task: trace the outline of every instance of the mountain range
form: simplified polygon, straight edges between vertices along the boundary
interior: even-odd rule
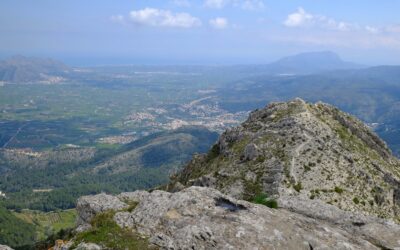
[[[329,51],[323,51],[321,52],[308,52],[286,57],[270,64],[254,65],[227,66],[234,71],[258,74],[285,75],[310,74],[343,69],[357,69],[365,66],[357,64],[343,61],[337,54]],[[0,81],[12,83],[58,83],[64,81],[70,77],[72,78],[76,77],[76,73],[72,69],[61,62],[52,59],[48,59],[19,56],[16,56],[0,61]],[[187,70],[194,69],[198,71],[220,70],[212,67],[187,67]],[[154,70],[155,67],[146,68],[142,65],[141,69]],[[168,67],[167,70],[175,70],[175,67]],[[161,67],[163,71],[166,67]]]

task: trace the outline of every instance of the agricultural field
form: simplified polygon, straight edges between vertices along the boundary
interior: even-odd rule
[[[36,236],[37,241],[41,241],[46,239],[50,236],[55,234],[63,230],[74,228],[76,221],[76,211],[73,209],[58,211],[47,212],[34,211],[25,209],[19,212],[12,212],[16,217],[36,227]]]

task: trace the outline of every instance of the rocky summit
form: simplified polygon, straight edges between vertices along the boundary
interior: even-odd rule
[[[247,120],[240,126],[227,130],[219,139],[208,154],[196,156],[175,179],[176,185],[169,185],[170,190],[182,186],[194,185],[212,187],[236,198],[248,200],[262,192],[279,200],[281,205],[291,203],[295,200],[318,200],[335,206],[339,209],[400,221],[400,161],[392,155],[385,143],[362,122],[330,105],[322,103],[311,104],[298,99],[289,102],[271,103],[266,108],[252,112]]]
[[[112,196],[105,194],[81,197],[77,203],[78,225],[73,238],[58,249],[400,249],[400,161],[393,156],[385,143],[360,121],[330,105],[321,103],[311,104],[298,99],[289,102],[273,103],[263,109],[254,111],[241,126],[227,130],[206,155],[198,155],[179,173],[172,177],[170,184],[150,191],[139,191]]]

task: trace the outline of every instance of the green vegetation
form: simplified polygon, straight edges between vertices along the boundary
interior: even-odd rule
[[[44,212],[28,210],[23,210],[19,213],[15,212],[13,214],[18,218],[26,222],[35,226],[36,236],[35,235],[36,240],[44,240],[52,235],[56,234],[62,230],[66,230],[71,229],[75,227],[76,219],[76,211],[73,209],[69,210],[59,211],[44,213]]]
[[[248,143],[249,143],[250,139],[251,138],[245,137],[239,140],[234,142],[229,145],[235,153],[240,154],[242,153]]]
[[[268,198],[267,194],[261,193],[255,196],[251,199],[251,202],[258,204],[264,205],[268,207],[276,209],[278,208],[278,204],[276,200]]]
[[[341,188],[336,186],[334,189],[335,192],[339,194],[342,194],[344,191],[345,190]]]
[[[359,204],[360,203],[360,199],[359,201],[358,197],[354,197],[353,200],[353,201],[355,204]]]
[[[303,183],[299,182],[293,186],[294,189],[298,192],[299,192],[303,189],[302,184]]]
[[[20,219],[13,215],[11,212],[0,206],[0,244],[5,244],[10,246],[14,248],[32,244],[36,240],[35,231],[35,226]]]
[[[77,246],[80,242],[88,242],[97,244],[109,248],[107,249],[123,250],[127,250],[148,249],[148,243],[147,239],[128,229],[122,229],[115,223],[113,219],[115,212],[113,211],[109,211],[104,213],[96,215],[91,222],[92,227],[89,231],[77,234],[75,240],[73,248]]]
[[[209,162],[216,158],[220,155],[220,149],[218,144],[214,144],[211,149],[211,151],[210,149],[207,155],[207,161]]]
[[[80,196],[102,192],[115,193],[150,188],[167,183],[170,172],[178,170],[184,163],[190,159],[195,152],[204,152],[208,150],[211,143],[215,141],[217,134],[200,127],[186,127],[174,131],[157,133],[143,138],[114,150],[97,150],[93,153],[82,149],[62,150],[47,152],[50,156],[36,157],[14,157],[12,161],[6,154],[0,153],[0,168],[4,167],[9,170],[7,175],[0,175],[0,190],[7,193],[8,199],[4,200],[4,204],[7,208],[19,211],[26,208],[33,210],[49,211],[74,208],[76,200]],[[50,192],[33,192],[39,189],[50,189]],[[80,155],[91,155],[91,157],[79,159]],[[103,166],[97,171],[93,171],[97,166]]]

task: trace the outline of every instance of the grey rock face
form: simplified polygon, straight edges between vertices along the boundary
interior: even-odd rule
[[[117,198],[123,201],[139,202],[143,199],[149,195],[150,194],[146,191],[140,190],[133,192],[125,192],[118,195]]]
[[[142,199],[137,207],[131,212],[117,212],[114,219],[121,227],[134,229],[139,233],[148,237],[150,243],[163,249],[324,249],[393,249],[400,248],[399,238],[400,232],[400,226],[396,224],[382,221],[371,217],[357,216],[321,202],[307,207],[307,209],[315,209],[315,213],[303,210],[290,209],[291,204],[285,204],[289,209],[274,209],[235,199],[214,189],[201,187],[191,187],[176,193],[170,193],[162,191],[154,191]],[[299,201],[293,201],[292,204],[301,205]]]
[[[91,220],[96,214],[104,212],[110,210],[120,210],[124,208],[128,207],[128,205],[120,200],[120,199],[114,196],[108,195],[104,193],[93,196],[84,196],[78,199],[76,208],[78,213],[77,225],[78,225],[77,231],[84,231],[90,228],[90,224],[89,224]]]
[[[91,243],[81,243],[73,250],[102,250],[103,248],[98,245]]]
[[[13,250],[13,249],[9,247],[4,245],[0,245],[0,250]]]

